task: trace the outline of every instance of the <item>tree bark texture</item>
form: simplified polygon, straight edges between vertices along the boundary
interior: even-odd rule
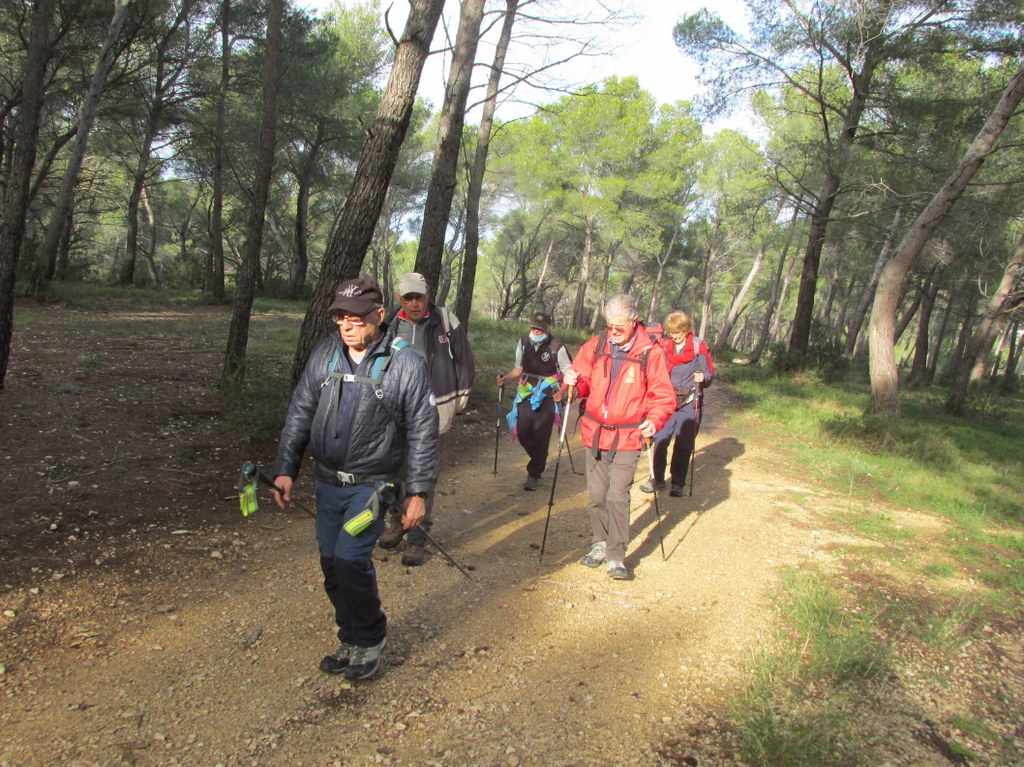
[[[223,371],[220,383],[222,388],[239,384],[244,378],[249,324],[262,245],[266,206],[268,201],[276,146],[278,81],[278,60],[280,47],[282,19],[285,0],[269,0],[266,37],[262,65],[262,77],[263,91],[258,152],[250,213],[246,230],[247,238],[238,275]]]
[[[995,142],[1006,126],[1024,95],[1024,69],[1020,69],[1014,76],[957,167],[919,215],[902,239],[892,259],[883,269],[871,314],[869,366],[872,394],[872,409],[881,416],[894,417],[899,416],[898,375],[893,342],[898,293],[910,266],[951,209],[986,158],[995,149]]]
[[[976,330],[968,343],[959,365],[948,409],[956,414],[962,412],[971,385],[978,382],[984,374],[985,358],[1009,317],[1009,313],[1024,303],[1024,290],[1021,286],[1021,281],[1024,277],[1024,237],[1019,242],[1012,258],[1005,268],[999,286],[990,298]]]
[[[37,254],[37,261],[31,284],[31,292],[38,295],[47,281],[53,279],[58,255],[65,231],[70,225],[76,187],[78,183],[91,132],[94,125],[100,99],[116,56],[116,43],[123,27],[129,0],[114,0],[114,11],[92,77],[89,89],[80,108],[75,131],[75,139],[49,224]]]
[[[33,6],[28,43],[21,83],[21,99],[13,132],[13,139],[8,172],[3,185],[3,207],[0,211],[0,388],[3,388],[9,362],[13,331],[13,310],[16,269],[24,235],[41,115],[45,94],[46,65],[50,52],[50,36],[57,4],[56,0],[37,0]]]
[[[903,208],[899,207],[895,214],[873,269],[872,274],[861,295],[851,320],[844,347],[844,355],[848,357],[853,356],[863,323],[874,297],[883,268],[890,258],[895,247],[897,235],[901,227],[904,214]]]
[[[210,278],[210,285],[214,298],[219,301],[223,301],[225,297],[225,270],[223,228],[224,171],[225,167],[224,149],[226,133],[226,109],[228,89],[230,80],[230,66],[232,50],[230,30],[231,8],[231,0],[222,0],[220,27],[221,48],[220,73],[215,109],[215,118],[212,179],[212,197],[210,231],[212,260]]]
[[[746,278],[734,297],[713,350],[716,354],[719,350],[728,346],[730,334],[740,312],[740,307],[754,280],[764,259],[764,250],[763,245],[758,251]]]
[[[484,0],[462,0],[459,26],[453,52],[439,125],[439,133],[433,159],[431,175],[424,207],[423,220],[414,270],[424,275],[431,295],[437,295],[441,264],[457,177],[457,170],[467,103],[484,10]]]
[[[292,379],[298,380],[309,354],[317,340],[329,332],[331,323],[326,311],[332,300],[334,289],[340,281],[358,276],[378,220],[396,162],[410,122],[421,73],[445,0],[411,0],[409,14],[374,121],[362,149],[353,182],[322,264],[321,275],[304,320],[292,368]]]
[[[919,312],[918,330],[915,342],[914,357],[908,379],[908,388],[912,390],[919,390],[923,385],[926,378],[930,336],[931,317],[938,291],[938,277],[941,266],[937,264],[931,271],[920,293],[921,297]]]

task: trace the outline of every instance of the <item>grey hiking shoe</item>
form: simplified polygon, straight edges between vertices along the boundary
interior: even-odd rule
[[[647,493],[655,493],[655,483],[649,480],[640,486],[640,491]],[[656,483],[657,490],[664,490],[666,486],[665,480],[661,480]]]
[[[669,495],[672,497],[684,497],[684,485],[672,484],[671,489]]]
[[[580,559],[580,563],[589,567],[597,567],[605,561],[606,557],[606,541],[600,541],[593,544],[591,550]]]
[[[618,580],[625,580],[629,578],[629,574],[624,564],[624,562],[615,560],[609,560],[607,564],[607,571],[610,578]]]
[[[402,526],[401,518],[397,516],[392,516],[387,526],[378,539],[377,544],[380,548],[389,549],[394,548],[402,539],[406,531]]]
[[[344,669],[345,678],[350,681],[363,681],[372,678],[377,672],[379,668],[382,654],[387,644],[386,636],[376,645],[369,647],[352,646],[348,665]]]
[[[336,652],[323,657],[319,665],[320,670],[326,673],[334,675],[342,673],[349,664],[354,649],[357,649],[348,643],[342,642]]]
[[[524,490],[529,491],[533,491],[537,490],[538,486],[538,478],[529,475],[524,485]]]

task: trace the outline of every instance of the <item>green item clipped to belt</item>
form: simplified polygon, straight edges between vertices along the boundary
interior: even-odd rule
[[[357,536],[366,530],[379,516],[382,508],[386,509],[395,502],[397,488],[395,483],[386,481],[377,481],[367,503],[367,507],[344,524],[343,529],[352,536]]]
[[[258,506],[257,487],[255,482],[239,487],[239,501],[242,515],[246,517],[254,513],[258,510]]]

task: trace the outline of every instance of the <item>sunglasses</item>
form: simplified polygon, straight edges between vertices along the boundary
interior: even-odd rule
[[[335,317],[335,322],[339,325],[347,324],[353,327],[362,327],[368,324],[366,317],[370,316],[374,310],[372,310],[365,315],[357,317],[355,317],[348,315],[342,315],[340,314]]]
[[[635,325],[632,322],[624,325],[614,325],[606,324],[606,328],[607,332],[612,333],[619,334],[627,332]]]

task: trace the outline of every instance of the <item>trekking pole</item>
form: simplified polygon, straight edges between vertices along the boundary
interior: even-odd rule
[[[657,483],[655,479],[653,449],[651,442],[652,441],[645,437],[643,439],[644,450],[648,453],[650,473],[650,480],[653,490],[653,501],[656,517],[663,562],[667,560],[664,544],[664,539],[661,527],[661,520],[659,504],[658,505]]]
[[[538,562],[542,562],[554,499],[555,490],[559,473],[560,459],[565,438],[566,426],[568,419],[564,417],[560,433],[555,468],[553,475],[551,488],[546,518]],[[571,404],[574,387],[570,385],[567,390],[567,394],[566,413]]]
[[[421,527],[420,530],[431,544],[457,569],[469,580],[476,582],[463,567],[459,565],[456,561],[440,543],[425,529]]]
[[[698,387],[696,384],[692,389],[694,396],[693,445],[692,445],[690,461],[690,471],[689,496],[693,497],[693,487],[695,476],[695,463],[696,441],[698,430],[698,424],[700,412],[700,404]]]
[[[496,414],[497,418],[496,423],[495,444],[494,465],[493,474],[496,476],[498,472],[498,457],[499,445],[500,429],[503,416],[502,404],[504,387],[504,382],[498,387],[498,403],[496,407]]]
[[[250,461],[246,461],[241,468],[241,476],[248,482],[254,484],[257,479],[265,484],[280,494],[284,498],[284,490],[276,485],[271,478],[258,468],[254,462]],[[292,502],[312,517],[316,518],[316,513],[296,499],[292,499]]]

